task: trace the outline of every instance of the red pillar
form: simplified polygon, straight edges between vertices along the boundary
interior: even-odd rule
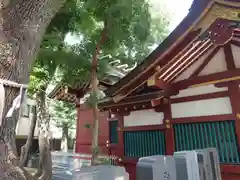
[[[165,132],[166,149],[166,155],[173,155],[173,154],[175,150],[174,133],[172,123],[172,119],[171,104],[170,99],[164,99],[164,122],[166,127]]]
[[[117,155],[118,157],[123,158],[124,156],[124,131],[123,133],[124,127],[124,121],[123,123],[124,116],[120,115],[118,115],[118,148]]]
[[[232,112],[235,118],[235,126],[237,138],[238,146],[239,150],[240,148],[240,96],[239,83],[237,82],[232,82],[228,84],[228,88],[230,100],[232,108]]]
[[[79,152],[79,148],[78,141],[80,137],[79,136],[79,128],[80,124],[79,126],[80,116],[80,110],[81,112],[80,106],[81,108],[80,103],[80,98],[77,98],[76,107],[77,113],[76,122],[77,120],[76,133],[75,147],[75,151],[76,153]]]

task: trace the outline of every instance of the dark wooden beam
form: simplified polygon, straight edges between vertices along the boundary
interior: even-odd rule
[[[117,103],[113,102],[112,100],[105,102],[99,103],[99,107],[102,108],[110,108],[120,106],[128,105],[132,105],[136,103],[144,102],[148,102],[154,99],[157,99],[162,97],[166,94],[165,93],[164,91],[156,91],[158,92],[148,93],[147,93],[139,95],[131,96],[127,97],[121,101]]]
[[[240,79],[240,68],[235,69],[230,71],[221,72],[212,74],[211,75],[199,76],[195,78],[191,79],[184,80],[177,82],[173,84],[172,84],[175,88],[179,90],[188,88],[189,87],[193,87],[200,86],[204,85],[221,83],[226,82],[238,80]]]
[[[99,84],[100,85],[101,85],[107,88],[110,88],[112,85],[104,81],[100,81]]]
[[[218,47],[217,47],[210,53],[199,67],[194,71],[190,77],[191,79],[199,75],[199,74],[206,66],[217,53],[219,51],[220,47],[219,45]]]
[[[238,33],[236,33],[232,36],[236,38],[240,38],[240,34]]]
[[[163,124],[159,125],[149,125],[139,126],[129,127],[125,127],[124,126],[123,131],[128,131],[126,132],[131,131],[142,131],[146,130],[144,131],[157,130],[164,131],[165,129],[165,125]]]
[[[232,44],[238,47],[240,47],[240,41],[234,40],[232,39],[230,42],[230,44]]]
[[[228,91],[222,91],[220,92],[216,92],[205,94],[196,95],[190,96],[182,97],[171,99],[171,103],[173,104],[174,103],[180,103],[194,101],[204,100],[209,99],[213,99],[221,97],[225,97],[229,95]]]
[[[229,85],[233,82],[229,81],[231,82],[224,82],[215,84],[215,87],[220,88],[225,87],[229,87]],[[240,78],[239,80],[235,80],[234,83],[240,85]]]
[[[177,124],[192,123],[196,123],[213,122],[230,121],[234,118],[234,115],[232,114],[225,114],[221,115],[217,115],[203,116],[191,117],[177,118],[173,118],[172,120],[172,124]]]
[[[232,49],[230,44],[226,44],[224,47],[225,60],[227,65],[227,69],[230,70],[235,69],[236,67],[234,60]]]
[[[130,114],[131,111],[136,111],[140,110],[151,109],[153,108],[150,101],[146,102],[143,102],[137,103],[126,105],[122,105],[111,107],[101,108],[101,109],[105,110],[109,110],[112,112],[110,113],[122,115],[126,116]]]

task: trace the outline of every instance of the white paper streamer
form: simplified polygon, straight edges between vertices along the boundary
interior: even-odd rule
[[[4,107],[4,102],[5,104],[4,100],[5,102],[5,90],[3,84],[0,83],[0,127],[2,124],[2,119]]]
[[[21,102],[21,94],[19,94],[13,101],[12,106],[9,110],[6,116],[7,118],[12,117],[12,115],[15,109],[16,109],[20,108]]]

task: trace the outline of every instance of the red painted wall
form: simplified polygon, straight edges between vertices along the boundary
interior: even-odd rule
[[[86,127],[87,124],[93,125],[93,118],[92,109],[87,108],[84,104],[79,107],[77,107],[78,115],[77,121],[76,144],[76,152],[79,153],[83,153],[90,154],[91,152],[92,130],[91,128]],[[99,140],[100,154],[108,154],[108,150],[106,146],[106,142],[108,139],[109,129],[107,120],[108,116],[108,112],[100,112],[99,127]]]

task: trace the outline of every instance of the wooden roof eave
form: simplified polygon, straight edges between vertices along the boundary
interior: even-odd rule
[[[200,30],[192,31],[191,31],[193,28],[193,24],[203,16],[205,12],[203,11],[207,8],[206,7],[211,5],[212,0],[194,0],[193,4],[189,13],[173,32],[147,57],[144,61],[126,76],[117,83],[110,88],[105,91],[106,94],[111,97],[115,96],[118,93],[128,84],[132,83],[139,80],[141,76],[144,76],[155,69],[156,65],[160,63],[160,66],[166,64],[166,60],[169,59],[165,57],[169,51],[170,51],[176,48],[181,49],[194,39],[200,32]],[[161,63],[158,61],[161,60]]]
[[[77,98],[81,98],[87,93],[91,90],[91,85],[88,83],[85,84],[79,88],[72,88],[66,85],[60,83],[58,84],[57,84],[55,88],[48,94],[48,98],[53,99],[69,102],[76,102]],[[100,90],[104,90],[111,86],[112,85],[108,83],[103,81],[100,81],[99,84],[99,88]]]
[[[178,91],[174,89],[176,88],[170,87],[169,86],[168,90],[161,90],[154,92],[141,94],[139,95],[130,96],[125,98],[119,102],[115,103],[112,98],[108,98],[108,100],[103,102],[100,102],[98,105],[100,109],[110,109],[118,107],[130,106],[134,106],[135,104],[151,102],[157,100],[161,99],[165,97],[169,97],[170,95],[174,95],[178,94]]]
[[[98,106],[99,106],[100,109],[110,109],[114,107],[130,105],[133,105],[137,103],[148,102],[154,99],[158,99],[163,97],[164,96],[164,92],[162,91],[158,91],[158,92],[142,94],[141,95],[131,96],[124,98],[121,102],[115,103],[114,102],[111,97],[108,101],[104,102],[100,102]]]

